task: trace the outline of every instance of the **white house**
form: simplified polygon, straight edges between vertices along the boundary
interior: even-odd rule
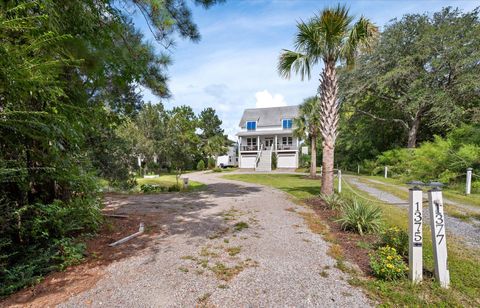
[[[243,168],[254,169],[258,171],[271,171],[271,166],[272,154],[275,153],[277,157],[277,168],[298,168],[298,160],[299,139],[293,136],[293,119],[298,116],[298,106],[288,106],[284,107],[258,108],[245,110],[239,124],[241,131],[237,133],[239,146],[239,168]]]
[[[228,152],[224,155],[218,156],[216,163],[217,167],[221,166],[226,167],[228,166],[235,167],[238,165],[238,159],[237,155],[238,145],[236,144],[228,148]]]

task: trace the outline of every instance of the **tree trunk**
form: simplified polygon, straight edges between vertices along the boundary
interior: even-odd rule
[[[310,139],[311,145],[311,153],[310,172],[310,177],[315,178],[316,176],[316,171],[317,167],[316,162],[316,155],[317,151],[316,146],[316,138],[312,136]]]
[[[418,131],[420,124],[421,117],[420,112],[421,111],[417,111],[413,120],[409,128],[408,135],[408,142],[407,147],[410,148],[414,148],[416,147],[416,143]]]
[[[323,140],[322,177],[322,182],[321,193],[327,195],[332,195],[334,191],[334,151],[337,134],[337,128],[339,116],[338,113],[337,94],[338,90],[337,80],[334,61],[324,61],[324,68],[321,75],[320,82],[321,86],[320,87],[321,124],[321,131]]]

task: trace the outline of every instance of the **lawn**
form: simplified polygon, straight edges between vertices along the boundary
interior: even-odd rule
[[[233,174],[229,175],[224,175],[223,178],[270,186],[286,192],[300,199],[310,198],[316,196],[320,193],[320,180],[314,180],[306,178],[304,175],[286,174]]]
[[[137,187],[134,189],[140,191],[140,189],[141,185],[145,184],[156,185],[163,187],[169,187],[175,184],[176,184],[176,178],[175,174],[162,174],[157,178],[136,178],[137,182]],[[205,185],[199,182],[189,180],[189,191],[196,190],[203,188]],[[183,180],[179,178],[179,184],[183,186]],[[187,176],[184,177],[188,177],[188,174]]]
[[[424,283],[414,286],[406,278],[399,281],[384,281],[372,278],[365,279],[360,277],[355,277],[350,280],[350,284],[362,286],[376,299],[386,306],[440,306],[444,307],[451,306],[480,306],[480,266],[480,254],[478,250],[467,249],[450,237],[448,241],[449,267],[451,279],[451,288],[447,290],[440,288],[438,283],[432,277],[434,268],[433,255],[429,227],[425,224],[424,235],[424,264],[425,272]],[[265,185],[282,190],[299,199],[309,198],[318,195],[320,191],[320,181],[308,179],[301,175],[265,174],[236,174],[223,176],[224,178]],[[382,209],[385,227],[397,227],[407,230],[407,211],[379,201],[374,203]],[[355,194],[358,198],[374,199],[368,194],[345,185],[342,194]]]

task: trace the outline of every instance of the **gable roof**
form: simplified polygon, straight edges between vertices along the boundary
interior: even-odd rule
[[[257,127],[268,126],[277,126],[281,125],[281,119],[293,119],[297,117],[299,112],[299,105],[295,106],[274,107],[266,108],[257,108],[245,109],[239,124],[241,128],[245,127],[247,121],[257,121]]]

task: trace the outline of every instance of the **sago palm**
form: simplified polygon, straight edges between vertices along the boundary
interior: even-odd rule
[[[299,106],[299,116],[295,120],[295,128],[294,133],[297,137],[304,138],[302,139],[308,138],[310,143],[311,148],[311,152],[310,175],[312,178],[316,177],[316,161],[317,151],[316,147],[317,139],[320,134],[320,110],[319,103],[317,97],[312,97],[305,99],[303,103]]]
[[[339,5],[334,8],[328,8],[322,11],[307,22],[298,22],[297,27],[298,32],[295,39],[295,51],[283,50],[279,60],[278,69],[280,74],[285,78],[289,78],[292,71],[301,75],[302,81],[305,77],[311,78],[311,67],[323,61],[323,69],[320,76],[319,101],[321,112],[321,132],[323,140],[323,167],[321,192],[326,195],[333,194],[334,164],[334,151],[337,134],[337,127],[339,116],[338,112],[339,106],[337,99],[337,93],[338,89],[336,73],[336,65],[343,64],[352,67],[355,59],[361,52],[368,51],[377,37],[378,29],[371,21],[363,17],[354,23],[354,18],[349,15],[349,10],[344,6]]]

